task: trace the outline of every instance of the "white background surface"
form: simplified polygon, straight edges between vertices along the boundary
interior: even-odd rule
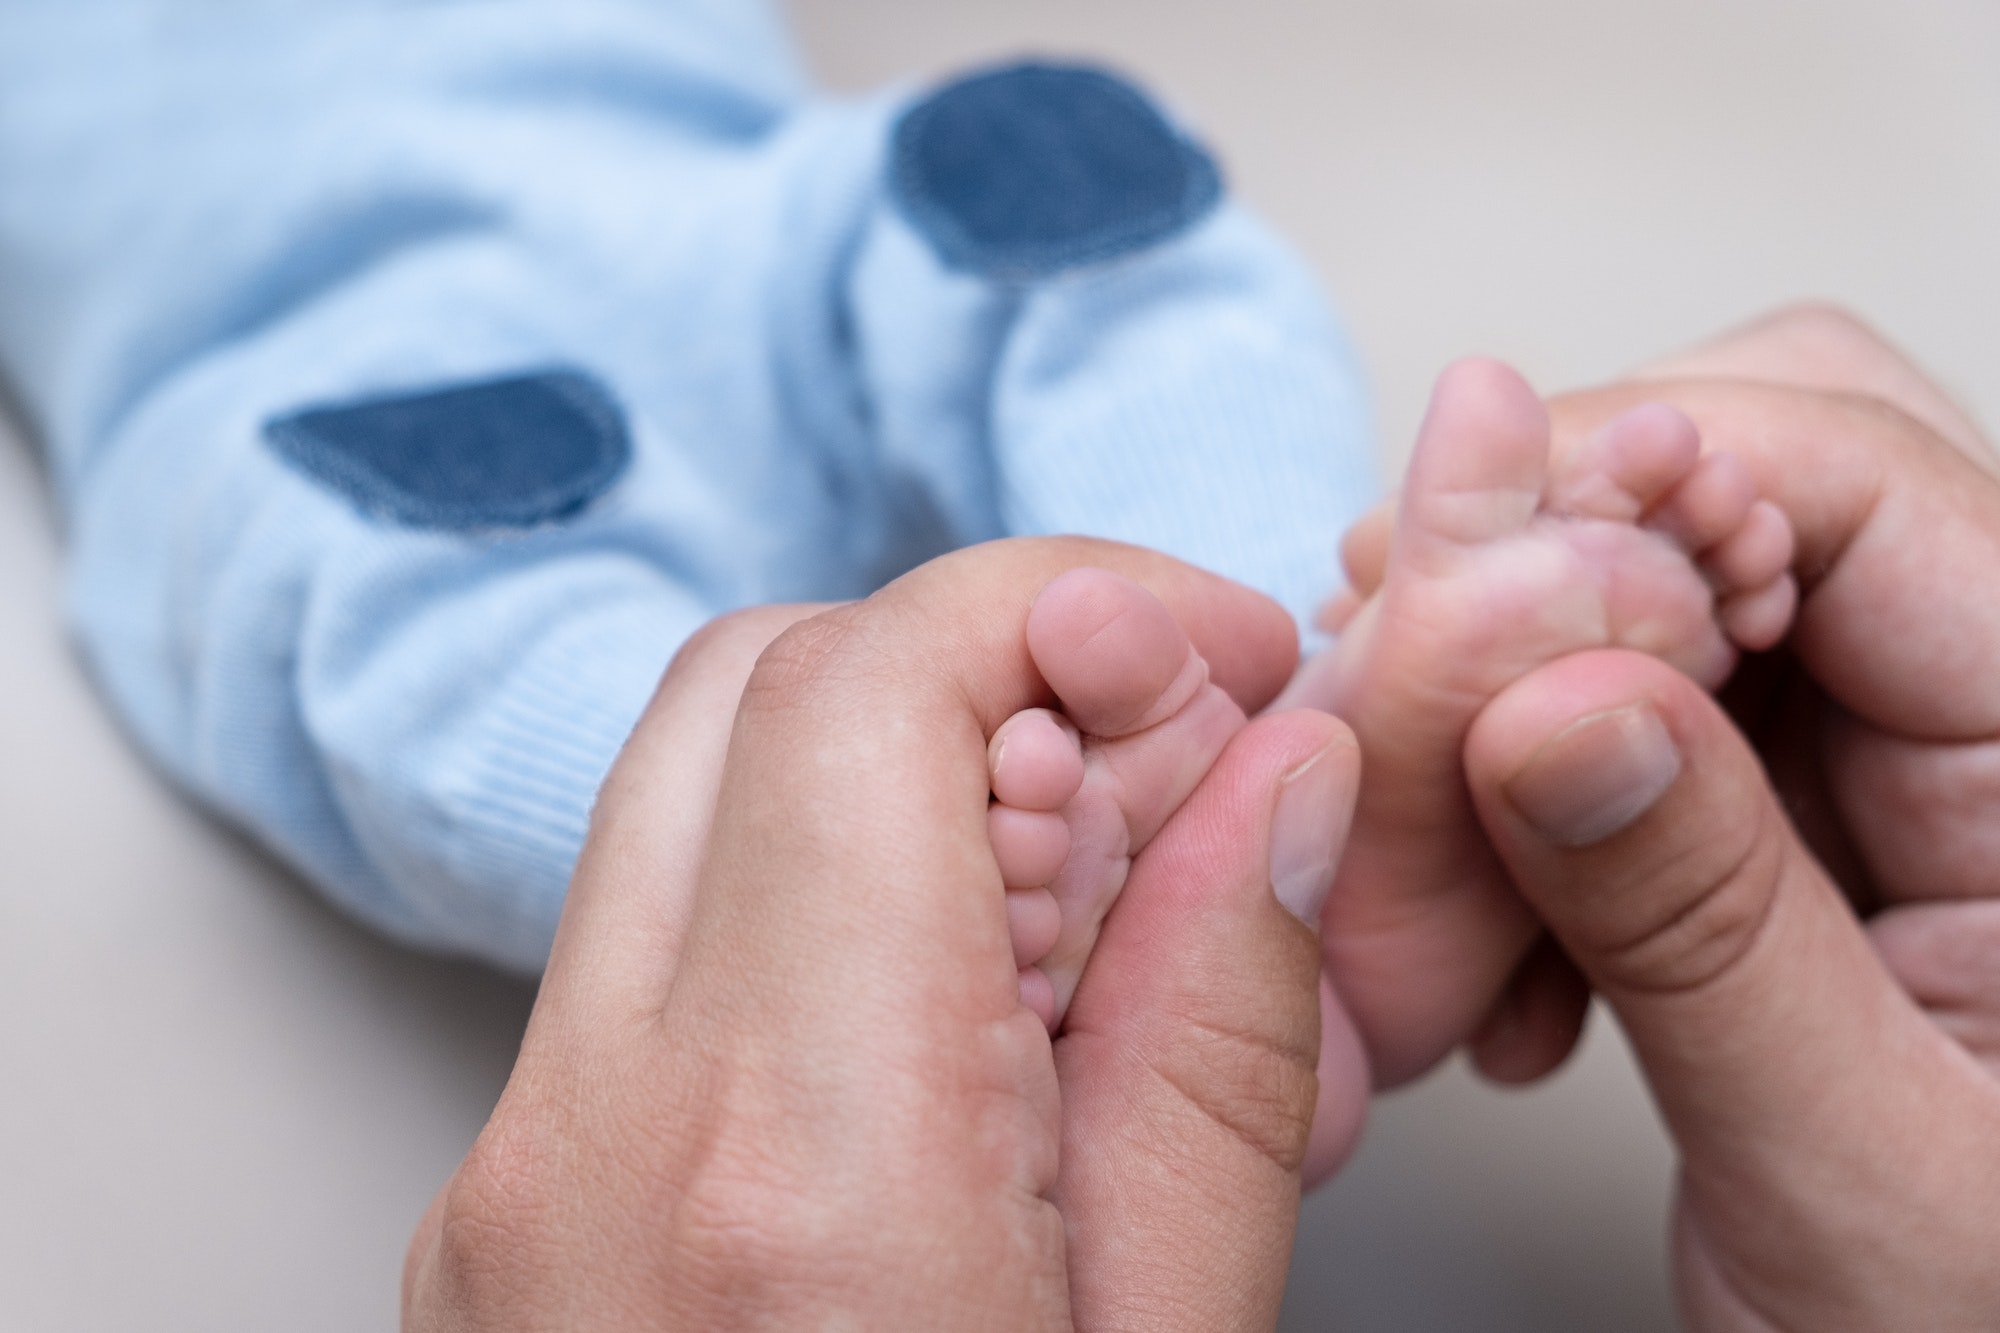
[[[1376,379],[1387,454],[1400,457],[1437,367],[1469,351],[1508,356],[1547,388],[1594,379],[1786,298],[1829,295],[1859,307],[1930,365],[1988,422],[2000,411],[2000,262],[2000,14],[1984,0],[1390,0],[1325,6],[1281,0],[794,0],[813,61],[840,88],[929,73],[1023,49],[1110,54],[1182,109],[1222,155],[1235,187],[1298,241],[1334,291]],[[0,1330],[360,1330],[392,1327],[403,1237],[497,1095],[531,994],[524,985],[396,952],[345,924],[252,849],[185,806],[135,759],[89,692],[58,631],[54,528],[27,450],[0,438]],[[1601,1024],[1579,1064],[1550,1086],[1528,1094],[1490,1092],[1455,1070],[1381,1104],[1354,1167],[1308,1206],[1283,1327],[1298,1330],[1648,1330],[1672,1327],[1660,1256],[1671,1160],[1615,1036]]]

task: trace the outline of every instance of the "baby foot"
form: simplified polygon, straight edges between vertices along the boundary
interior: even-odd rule
[[[1712,689],[1732,671],[1739,648],[1768,648],[1786,633],[1795,603],[1791,526],[1776,507],[1757,499],[1746,469],[1725,453],[1703,457],[1694,423],[1670,407],[1644,406],[1618,417],[1571,457],[1551,463],[1548,419],[1538,398],[1514,371],[1476,360],[1451,367],[1439,380],[1399,501],[1378,591],[1348,612],[1335,647],[1308,666],[1282,702],[1328,708],[1352,724],[1362,745],[1364,776],[1352,837],[1322,921],[1330,976],[1361,1028],[1379,1087],[1420,1074],[1470,1035],[1539,931],[1480,833],[1460,769],[1462,746],[1471,720],[1500,689],[1543,663],[1579,650],[1614,646],[1654,653]]]
[[[993,851],[1008,892],[1008,911],[1023,999],[1054,1031],[1075,990],[1103,920],[1124,883],[1131,862],[1195,787],[1246,717],[1233,700],[1210,680],[1207,666],[1164,604],[1140,586],[1106,570],[1080,568],[1051,581],[1031,610],[1027,626],[1028,650],[1063,710],[1032,709],[1016,714],[998,728],[988,749],[993,801],[988,814]]]

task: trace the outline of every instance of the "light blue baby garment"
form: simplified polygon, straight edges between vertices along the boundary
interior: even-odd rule
[[[98,678],[150,755],[360,917],[404,940],[532,970],[543,962],[595,790],[677,645],[715,614],[754,603],[857,597],[933,554],[1002,535],[1084,531],[1156,547],[1263,588],[1301,616],[1334,584],[1336,535],[1374,495],[1372,452],[1355,363],[1302,265],[1226,196],[1208,155],[1127,84],[1091,69],[1036,63],[981,72],[938,89],[840,101],[809,90],[772,15],[756,0],[10,0],[0,7],[0,362],[46,447],[69,530],[74,623]]]

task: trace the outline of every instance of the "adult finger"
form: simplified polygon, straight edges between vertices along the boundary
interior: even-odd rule
[[[671,973],[693,904],[694,891],[738,702],[760,655],[786,628],[830,608],[825,603],[754,607],[719,618],[696,633],[677,653],[599,792],[591,828],[554,942],[535,1013],[538,1023],[568,1013],[600,1032],[624,1019],[646,1019],[656,1007],[659,981]]]
[[[1964,1208],[1968,1178],[1989,1189],[2000,1163],[1990,1149],[2000,1118],[1979,1069],[1919,1013],[1888,976],[1844,900],[1796,840],[1747,745],[1700,689],[1659,662],[1609,650],[1563,659],[1509,686],[1477,720],[1466,744],[1466,771],[1482,820],[1518,886],[1623,1023],[1684,1158],[1683,1201],[1744,1286],[1777,1288],[1804,1271],[1815,1275],[1820,1327],[1842,1326],[1856,1312],[1925,1309],[1923,1285],[1956,1255],[1932,1255],[1928,1269],[1912,1261],[1909,1237],[1926,1234],[1938,1209]]]
[[[1849,311],[1825,303],[1808,301],[1769,312],[1690,349],[1650,363],[1638,371],[1635,378],[1656,380],[1715,379],[1748,380],[1844,395],[1859,395],[1887,402],[1932,429],[1986,467],[1994,462],[1992,451],[1967,413],[1881,333]]]
[[[644,1287],[649,1251],[615,1244],[587,1225],[592,1201],[617,1209],[636,1182],[640,1195],[653,1188],[632,1174],[612,1183],[623,1133],[606,1131],[627,1116],[637,1126],[660,1114],[644,1072],[656,1059],[657,982],[671,971],[689,913],[737,701],[759,654],[781,631],[824,606],[765,606],[720,618],[694,635],[676,656],[602,787],[514,1074],[477,1146],[433,1200],[408,1246],[404,1276],[405,1323],[410,1327],[512,1327],[533,1321],[538,1301]],[[596,1240],[584,1252],[552,1255],[544,1239],[580,1225]],[[447,1244],[447,1219],[460,1229]]]
[[[1082,981],[1055,1052],[1064,1095],[1062,1168],[1055,1195],[1070,1229],[1071,1296],[1080,1328],[1269,1329],[1283,1291],[1316,1095],[1339,1109],[1320,1118],[1353,1141],[1370,1085],[1357,1038],[1337,1009],[1331,1016],[1351,1055],[1345,1074],[1322,1086],[1319,947],[1314,926],[1344,842],[1359,773],[1359,751],[1346,727],[1325,714],[1300,711],[1262,717],[1234,738],[1201,786],[1136,861]]]

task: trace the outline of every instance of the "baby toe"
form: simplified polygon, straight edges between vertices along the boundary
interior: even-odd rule
[[[1761,500],[1754,503],[1737,529],[1703,552],[1700,564],[1721,595],[1757,590],[1775,581],[1789,569],[1795,549],[1794,529],[1782,510],[1770,501]]]
[[[1748,651],[1763,651],[1777,645],[1790,629],[1797,605],[1798,595],[1797,585],[1791,574],[1787,573],[1759,588],[1734,594],[1722,600],[1718,606],[1717,619],[1732,640]]]
[[[1083,782],[1084,770],[1080,736],[1072,723],[1047,709],[1031,709],[1013,715],[998,729],[989,745],[989,782],[995,797],[1004,805],[1027,811],[1055,811],[1072,798]]]
[[[1665,496],[1646,518],[1646,526],[1665,535],[1690,554],[1704,552],[1737,531],[1743,525],[1757,499],[1755,483],[1741,461],[1727,452],[1716,452],[1703,457],[1682,482]]]
[[[1070,853],[1072,841],[1069,825],[1058,813],[1023,810],[997,803],[988,807],[990,843],[1005,886],[1010,889],[1041,888],[1056,879]]]
[[[1012,890],[1006,896],[1007,917],[1017,970],[1032,967],[1048,955],[1058,941],[1061,925],[1061,911],[1053,895],[1043,888]]]
[[[1392,542],[1398,498],[1392,495],[1358,518],[1342,535],[1339,546],[1340,561],[1350,589],[1359,597],[1370,595],[1382,585]]]
[[[1422,567],[1435,557],[1462,547],[1494,541],[1524,529],[1539,509],[1547,477],[1550,434],[1548,416],[1538,396],[1516,372],[1497,362],[1474,359],[1455,363],[1440,376],[1413,450],[1394,523],[1391,559],[1407,558]]]
[[[1551,505],[1561,513],[1620,522],[1635,522],[1692,475],[1700,460],[1700,434],[1694,422],[1681,411],[1663,404],[1646,404],[1622,413],[1600,429],[1575,455],[1557,468],[1551,482]]]
[[[1046,1028],[1053,1032],[1058,1022],[1056,992],[1050,980],[1039,968],[1030,967],[1019,970],[1018,984],[1021,1003],[1040,1018]]]

